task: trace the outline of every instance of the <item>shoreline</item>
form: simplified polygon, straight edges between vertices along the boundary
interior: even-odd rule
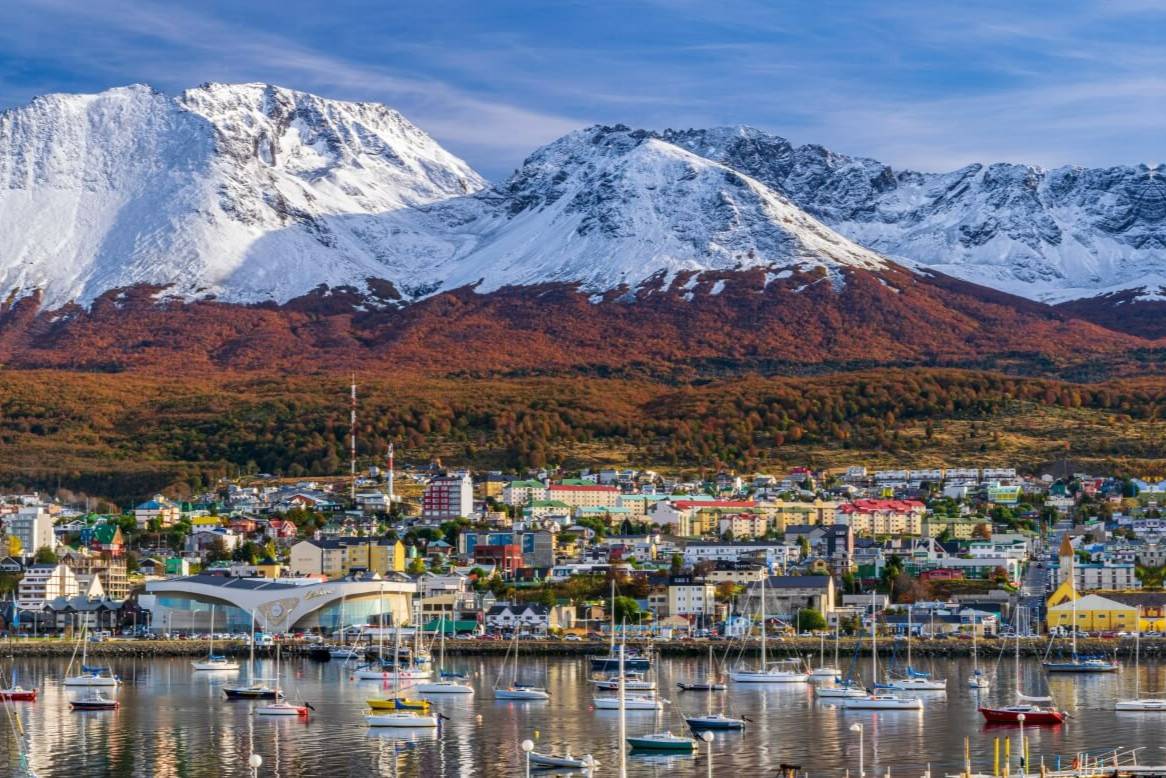
[[[117,640],[89,644],[87,651],[90,657],[192,657],[206,655],[211,647],[208,640]],[[680,640],[654,642],[654,650],[662,657],[706,656],[710,643],[717,653],[760,654],[760,640],[753,639],[743,645],[737,641]],[[525,655],[572,656],[605,655],[610,647],[607,641],[522,640],[522,651]],[[37,639],[0,641],[0,657],[31,656],[71,656],[78,648],[75,640],[41,638]],[[970,657],[972,652],[971,640],[914,640],[911,647],[913,656],[945,658]],[[774,638],[767,641],[767,655],[774,657],[808,656],[812,659],[818,655],[821,643],[815,638]],[[1078,639],[1078,653],[1133,657],[1134,642],[1132,638]],[[504,655],[510,641],[472,641],[446,640],[446,654],[470,656]],[[852,656],[857,648],[858,655],[870,656],[870,644],[867,638],[841,638],[838,650],[840,658]],[[1014,640],[987,639],[977,642],[981,658],[994,657],[1003,651],[1013,652]],[[1049,649],[1049,638],[1021,638],[1021,654],[1027,657],[1043,657]],[[1166,656],[1166,638],[1141,639],[1141,652],[1144,657]],[[233,656],[245,656],[250,652],[246,643],[216,641],[215,652]],[[283,644],[283,651],[289,656],[307,656],[313,644],[293,642]],[[1054,657],[1068,652],[1068,639],[1058,639],[1052,650]],[[892,639],[880,639],[880,654],[890,655]],[[274,655],[273,646],[256,647],[258,656]],[[632,640],[627,642],[630,648],[645,648],[650,641]],[[826,643],[826,656],[833,657],[833,640]],[[901,653],[906,649],[902,640],[895,642],[895,650]]]

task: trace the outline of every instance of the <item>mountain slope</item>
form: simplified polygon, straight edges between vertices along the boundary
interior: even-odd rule
[[[1153,300],[1166,293],[1166,165],[1090,169],[1070,166],[1049,170],[1014,164],[971,165],[946,174],[897,171],[877,161],[837,154],[818,145],[793,146],[787,140],[746,127],[662,132],[659,137],[754,177],[845,236],[892,259],[1050,303],[1134,290],[1137,297]]]
[[[173,285],[170,291],[182,295],[215,293],[238,299],[286,299],[322,283],[339,284],[370,276],[389,278],[410,276],[417,268],[402,265],[402,254],[384,255],[382,234],[366,234],[338,215],[389,213],[476,191],[485,185],[478,175],[394,111],[375,104],[343,103],[271,86],[208,84],[173,98],[138,85],[92,95],[50,95],[0,115],[0,233],[7,237],[0,251],[0,290],[44,290],[46,304],[57,305],[72,299],[88,301],[109,289],[139,283]]]

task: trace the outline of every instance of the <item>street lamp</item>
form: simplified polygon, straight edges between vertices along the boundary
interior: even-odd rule
[[[714,738],[713,732],[706,730],[701,734],[701,738],[707,745],[707,774],[708,778],[712,778],[713,774],[713,756],[712,745]]]
[[[526,778],[530,778],[531,771],[530,768],[530,753],[534,747],[533,741],[529,739],[526,739],[521,742],[521,747],[525,755],[525,774]]]
[[[864,749],[863,726],[860,722],[855,722],[849,727],[850,731],[857,732],[859,737],[859,778],[865,778],[864,765]]]
[[[1024,713],[1019,713],[1017,719],[1019,724],[1020,746],[1020,758],[1021,774],[1023,775],[1027,768],[1026,762],[1024,728],[1024,724],[1026,717]]]

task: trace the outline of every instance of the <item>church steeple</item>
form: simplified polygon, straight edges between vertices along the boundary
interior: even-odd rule
[[[1075,591],[1076,587],[1075,576],[1075,553],[1071,543],[1068,533],[1063,533],[1058,554],[1059,558],[1060,568],[1063,572],[1064,580],[1069,582],[1071,588]]]

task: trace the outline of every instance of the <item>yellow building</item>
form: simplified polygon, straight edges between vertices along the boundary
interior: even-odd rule
[[[976,526],[980,524],[991,526],[991,520],[986,518],[957,517],[937,516],[932,515],[927,517],[923,520],[922,533],[925,537],[937,537],[947,530],[953,539],[966,540],[972,538]]]
[[[836,516],[839,503],[827,500],[803,501],[791,501],[778,500],[759,504],[759,508],[770,520],[772,526],[779,533],[783,533],[789,525],[831,525],[836,523]]]
[[[292,575],[322,575],[330,578],[343,576],[359,569],[382,575],[392,572],[404,572],[406,567],[405,548],[401,541],[377,538],[341,537],[324,540],[304,540],[292,546],[289,556],[289,569]]]
[[[1074,589],[1072,576],[1065,579],[1046,601],[1047,611],[1046,628],[1051,631],[1059,627],[1068,629],[1075,624],[1078,631],[1101,632],[1166,631],[1166,595],[1140,592],[1112,592],[1105,596],[1098,594],[1081,595]]]

